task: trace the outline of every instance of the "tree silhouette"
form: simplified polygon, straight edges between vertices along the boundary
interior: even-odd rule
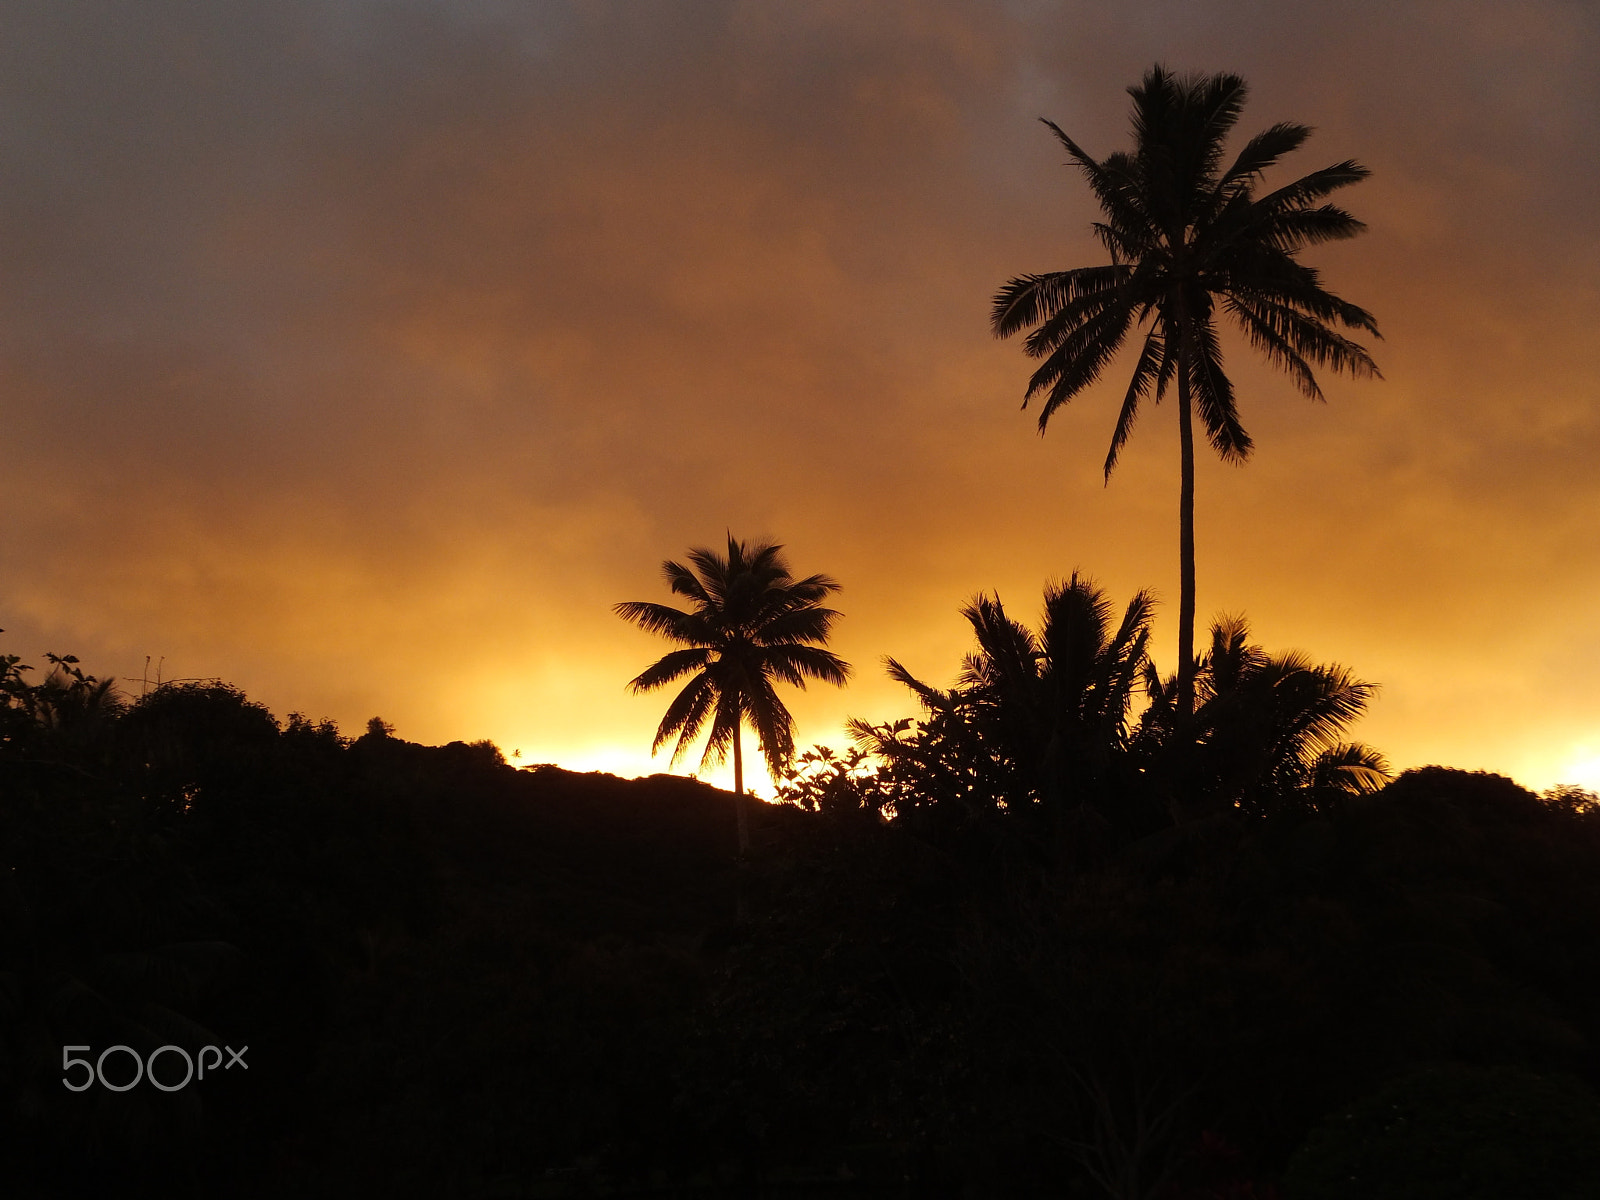
[[[1312,130],[1300,124],[1277,123],[1250,139],[1229,167],[1222,171],[1224,140],[1239,118],[1248,90],[1242,78],[1229,74],[1177,77],[1158,64],[1132,89],[1135,148],[1095,160],[1052,122],[1044,120],[1084,173],[1105,217],[1092,226],[1111,258],[1110,264],[1012,278],[993,300],[992,329],[999,338],[1032,328],[1024,344],[1029,356],[1045,360],[1030,378],[1025,401],[1043,395],[1038,424],[1042,433],[1056,409],[1099,380],[1132,329],[1148,327],[1122,404],[1104,467],[1108,479],[1146,396],[1158,402],[1176,381],[1181,449],[1179,658],[1177,712],[1186,719],[1194,710],[1194,408],[1213,446],[1225,461],[1244,461],[1253,445],[1239,420],[1218,337],[1219,308],[1309,399],[1323,399],[1312,366],[1370,378],[1379,372],[1365,348],[1336,330],[1335,325],[1379,335],[1371,314],[1324,289],[1315,270],[1296,261],[1296,253],[1310,245],[1353,237],[1366,227],[1347,212],[1322,200],[1333,191],[1368,177],[1369,171],[1348,159],[1258,197],[1262,173],[1305,142]]]
[[[764,541],[748,546],[729,535],[726,556],[704,547],[689,550],[689,567],[668,559],[662,569],[671,591],[690,600],[688,612],[653,602],[622,602],[613,607],[620,616],[679,645],[630,682],[635,693],[653,690],[686,676],[692,676],[667,709],[652,745],[652,754],[676,735],[675,763],[711,719],[702,764],[722,762],[730,745],[733,752],[739,847],[741,854],[750,847],[743,779],[742,728],[747,721],[755,731],[772,774],[777,777],[794,755],[793,718],[775,692],[775,681],[804,688],[808,678],[843,686],[851,668],[824,646],[838,613],[820,603],[840,586],[824,574],[795,580],[779,546]]]
[[[956,687],[946,693],[917,679],[892,657],[886,661],[891,676],[914,691],[928,711],[920,730],[908,737],[909,721],[877,727],[857,719],[849,725],[856,740],[923,792],[961,797],[968,806],[1013,809],[1036,804],[1060,837],[1072,820],[1092,810],[1121,834],[1141,825],[1128,762],[1130,706],[1145,667],[1154,601],[1147,591],[1135,594],[1118,623],[1110,600],[1093,581],[1075,572],[1066,583],[1046,586],[1043,624],[1038,634],[1006,615],[998,597],[979,596],[962,611],[976,635],[977,649],[966,657]]]
[[[1135,742],[1160,773],[1167,776],[1178,816],[1196,815],[1232,807],[1256,817],[1289,805],[1312,811],[1327,810],[1352,795],[1377,792],[1391,777],[1383,755],[1365,744],[1343,741],[1344,730],[1362,716],[1378,689],[1337,664],[1316,664],[1298,651],[1272,655],[1249,641],[1249,627],[1242,617],[1222,617],[1212,626],[1210,651],[1198,663],[1196,682],[1199,705],[1189,723],[1176,720],[1177,679],[1161,679],[1151,664],[1144,665],[1150,701]]]

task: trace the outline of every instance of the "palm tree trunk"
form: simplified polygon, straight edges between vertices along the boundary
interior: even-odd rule
[[[1195,469],[1190,390],[1187,375],[1187,354],[1180,342],[1178,367],[1179,418],[1181,449],[1180,527],[1180,586],[1177,714],[1180,721],[1187,721],[1194,712],[1195,677],[1194,658],[1194,628],[1196,600],[1194,529],[1194,499]]]
[[[735,802],[739,852],[742,857],[748,852],[750,844],[747,805],[743,781],[742,750],[742,722],[735,727],[734,744]]]
[[[742,720],[735,725],[734,740],[735,805],[739,853],[735,871],[735,921],[742,926],[748,922],[749,914],[746,899],[746,876],[750,842],[747,803],[743,781],[742,748]]]

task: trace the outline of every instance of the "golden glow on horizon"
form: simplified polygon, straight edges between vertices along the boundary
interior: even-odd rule
[[[510,757],[519,744],[514,738],[491,738],[514,766],[526,767],[547,761],[576,772],[600,771],[626,778],[639,778],[661,773],[694,777],[725,790],[733,790],[732,764],[697,772],[698,753],[687,755],[676,764],[670,764],[668,751],[652,759],[648,754],[626,746],[545,747],[533,753],[524,750],[520,758]],[[1600,793],[1600,754],[1586,747],[1565,754],[1546,746],[1533,745],[1495,765],[1449,756],[1442,762],[1426,760],[1394,764],[1396,771],[1427,765],[1443,765],[1507,775],[1531,791],[1542,792],[1560,785],[1573,785]],[[746,790],[769,801],[776,794],[770,778],[759,759],[753,764],[746,759]],[[805,744],[807,749],[818,743],[846,751],[851,743],[843,728],[818,730]],[[904,715],[915,716],[914,708],[908,705]]]
[[[600,740],[559,743],[540,738],[535,730],[485,713],[473,728],[494,731],[477,735],[493,740],[514,765],[524,767],[545,761],[578,772],[601,771],[632,779],[662,773],[696,777],[725,790],[733,790],[732,762],[697,772],[703,743],[699,743],[673,765],[669,746],[653,757],[647,752],[658,713],[655,696],[629,698],[630,704],[641,707],[649,725],[635,745]],[[1573,785],[1600,792],[1600,751],[1594,742],[1571,744],[1555,733],[1549,738],[1501,748],[1489,757],[1464,740],[1437,742],[1433,749],[1404,759],[1388,754],[1395,772],[1428,765],[1440,765],[1503,774],[1539,793],[1559,785]],[[842,715],[802,722],[796,744],[802,753],[818,743],[845,752],[852,745],[844,726],[844,715],[880,720],[922,716],[913,696],[892,684],[880,694],[872,712],[851,704],[848,692],[833,708]],[[771,800],[776,792],[754,744],[754,733],[745,731],[746,785],[749,792]],[[1388,753],[1383,732],[1383,698],[1381,690],[1370,717],[1353,732]],[[930,680],[944,686],[953,682],[954,670]],[[791,695],[789,700],[803,704],[808,697]],[[420,737],[400,728],[400,737]],[[518,759],[510,757],[515,749],[523,751]]]
[[[1554,772],[1548,787],[1557,784],[1570,784],[1600,793],[1600,751],[1590,744],[1574,748],[1560,769]]]
[[[731,760],[718,767],[697,771],[699,754],[687,755],[676,764],[670,763],[670,752],[665,752],[653,758],[624,747],[597,747],[576,749],[569,753],[532,758],[526,753],[519,759],[510,759],[510,751],[501,747],[514,766],[530,766],[546,761],[576,772],[600,771],[626,778],[642,778],[661,773],[697,778],[710,785],[732,792],[734,781]],[[745,764],[745,786],[748,793],[769,800],[775,798],[775,788],[763,761],[758,758],[753,762],[747,757]]]

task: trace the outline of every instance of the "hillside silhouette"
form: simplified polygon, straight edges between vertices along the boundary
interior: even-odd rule
[[[375,726],[355,740],[298,716],[282,722],[225,684],[180,685],[122,704],[96,680],[65,675],[51,696],[8,705],[0,769],[4,868],[4,1160],[8,1195],[525,1196],[1319,1196],[1370,1195],[1591,1195],[1599,1174],[1600,809],[1586,792],[1537,797],[1502,777],[1429,768],[1323,809],[1230,810],[1109,841],[1063,865],[1030,847],[1026,822],[976,835],[960,806],[924,805],[887,820],[868,785],[827,788],[825,804],[751,804],[751,853],[737,856],[732,795],[694,781],[512,768],[489,743],[418,746]],[[195,1046],[249,1044],[248,1067],[173,1092],[64,1089],[61,1046]],[[1436,1178],[1466,1152],[1450,1130],[1472,1129],[1474,1191]],[[1397,1103],[1419,1114],[1411,1143],[1374,1115]]]

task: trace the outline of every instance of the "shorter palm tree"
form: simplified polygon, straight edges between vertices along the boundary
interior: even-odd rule
[[[1345,730],[1364,713],[1378,689],[1337,664],[1318,665],[1299,652],[1271,655],[1249,641],[1249,627],[1242,617],[1224,616],[1213,625],[1210,650],[1197,663],[1197,707],[1191,725],[1176,719],[1177,678],[1161,679],[1150,665],[1145,667],[1151,703],[1142,719],[1138,742],[1170,784],[1170,799],[1183,817],[1234,808],[1261,816],[1287,806],[1314,811],[1326,809],[1351,796],[1375,792],[1391,778],[1385,758],[1370,746],[1342,740]]]
[[[894,659],[887,660],[890,676],[914,690],[928,711],[919,731],[908,736],[909,721],[881,727],[855,720],[850,727],[859,745],[877,755],[916,791],[957,799],[972,812],[1003,809],[1020,814],[1034,807],[1061,831],[1090,809],[1122,833],[1141,827],[1128,756],[1130,703],[1146,661],[1154,601],[1147,591],[1136,594],[1117,623],[1110,599],[1089,579],[1074,573],[1066,583],[1046,587],[1043,625],[1038,633],[1007,616],[998,598],[979,596],[962,611],[977,638],[977,650],[966,657],[957,686],[947,693],[918,680]]]
[[[808,678],[843,686],[851,667],[824,647],[838,613],[821,604],[840,585],[823,574],[795,580],[779,545],[763,542],[748,546],[729,535],[725,557],[709,548],[690,549],[688,566],[668,560],[662,570],[671,591],[690,600],[688,611],[652,602],[624,602],[613,606],[618,615],[679,645],[630,682],[635,693],[653,690],[689,675],[689,681],[670,704],[652,743],[652,754],[675,736],[674,763],[710,724],[701,767],[721,763],[732,748],[740,853],[750,848],[743,777],[742,728],[747,721],[754,730],[772,775],[776,778],[794,757],[793,718],[775,692],[776,681],[804,688]]]

